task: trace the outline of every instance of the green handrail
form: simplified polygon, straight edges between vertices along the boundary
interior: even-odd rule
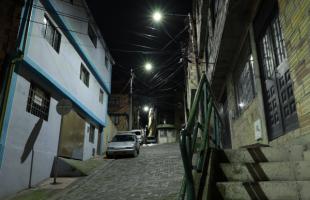
[[[184,175],[181,188],[179,195],[179,200],[185,199],[185,195],[187,200],[196,200],[196,190],[194,181],[193,170],[196,170],[197,173],[201,172],[207,168],[207,166],[203,166],[205,162],[207,150],[210,146],[210,142],[211,134],[210,130],[211,128],[211,119],[213,116],[213,127],[214,139],[213,139],[215,147],[220,148],[221,146],[221,130],[223,123],[216,104],[214,100],[215,99],[210,86],[207,79],[205,74],[201,77],[189,114],[188,121],[184,129],[181,130],[180,135],[180,148],[184,169]],[[196,148],[196,144],[199,128],[202,134],[200,137],[202,138],[198,149],[197,163],[194,168],[193,161],[193,155]],[[203,105],[203,110],[204,118],[202,116],[203,122],[198,122],[199,109],[199,105]]]

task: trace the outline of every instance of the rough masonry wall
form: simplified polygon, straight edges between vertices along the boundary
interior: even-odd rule
[[[288,0],[279,0],[279,13],[280,21],[282,26],[288,54],[288,60],[290,69],[291,77],[294,83],[294,93],[296,101],[297,110],[300,129],[295,130],[276,140],[272,143],[281,143],[289,141],[297,137],[307,135],[310,139],[310,0],[300,0],[296,1]],[[310,140],[301,139],[301,141],[309,142]]]
[[[231,126],[231,130],[232,148],[239,148],[243,146],[259,143],[267,144],[268,140],[266,131],[266,127],[263,124],[264,116],[262,116],[260,110],[261,108],[258,96],[256,95],[255,97],[243,111],[237,116],[235,97],[234,90],[234,83],[232,79],[232,75],[230,74],[227,80],[227,90],[228,106],[230,122]],[[255,135],[254,122],[259,119],[261,120],[262,132],[262,140],[255,140]]]
[[[103,147],[102,150],[103,148],[103,153],[106,152],[107,148],[108,142],[112,140],[113,136],[116,135],[117,131],[117,129],[115,125],[113,123],[110,118],[110,116],[107,116],[106,127],[105,127],[103,132],[104,136],[104,138],[102,143]]]

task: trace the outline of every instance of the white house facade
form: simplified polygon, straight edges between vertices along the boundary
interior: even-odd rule
[[[50,176],[58,146],[60,129],[63,134],[74,134],[74,127],[67,124],[70,130],[61,128],[61,117],[56,110],[57,103],[63,98],[71,100],[73,107],[73,112],[80,117],[83,129],[83,139],[81,147],[78,151],[78,159],[85,160],[90,158],[95,154],[102,153],[104,136],[103,129],[106,124],[108,98],[111,88],[111,78],[112,66],[114,62],[84,0],[25,0],[22,13],[19,32],[20,38],[19,49],[22,55],[11,78],[10,86],[4,120],[0,136],[0,199],[14,193],[31,185],[36,185]],[[25,161],[21,161],[25,146],[40,119],[43,119],[43,123],[35,142],[32,151]],[[61,145],[65,145],[63,141]]]

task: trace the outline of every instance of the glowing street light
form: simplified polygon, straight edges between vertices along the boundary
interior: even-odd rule
[[[149,106],[144,106],[143,109],[144,112],[148,112],[149,110]]]
[[[145,65],[145,69],[148,71],[152,70],[153,67],[151,63],[147,62]]]
[[[156,22],[160,22],[161,21],[163,17],[161,12],[157,11],[156,10],[153,14],[153,20]]]

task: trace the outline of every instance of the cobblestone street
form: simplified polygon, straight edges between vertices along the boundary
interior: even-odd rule
[[[57,197],[58,200],[98,200],[142,200],[146,199],[155,200],[165,200],[176,199],[178,193],[180,188],[183,171],[182,163],[178,144],[166,144],[164,145],[160,145],[141,147],[140,154],[137,158],[126,158],[116,159],[111,162],[91,175],[74,184],[65,191],[62,195]]]

